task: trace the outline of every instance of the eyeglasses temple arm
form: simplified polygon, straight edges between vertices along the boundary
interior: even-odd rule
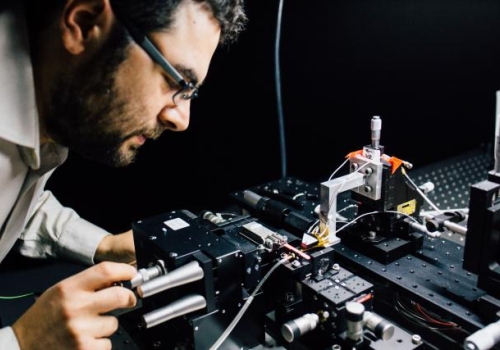
[[[154,59],[182,88],[186,88],[189,84],[185,81],[178,71],[166,60],[158,50],[146,36],[137,29],[134,24],[124,18],[121,14],[118,19],[127,30],[134,40],[139,45],[151,55]]]

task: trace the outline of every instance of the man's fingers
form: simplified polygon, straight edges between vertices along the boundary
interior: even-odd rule
[[[112,287],[106,288],[96,292],[92,295],[90,297],[89,303],[92,304],[88,306],[97,313],[106,313],[113,310],[118,309],[127,308],[131,308],[135,306],[137,301],[136,297],[132,291],[128,289],[118,286],[114,286]]]
[[[138,273],[135,268],[127,264],[111,262],[102,262],[87,269],[63,281],[59,285],[59,296],[64,300],[63,307],[67,313],[76,317],[83,312],[83,315],[88,314],[99,315],[117,309],[134,307],[136,303],[136,298],[133,292],[125,288],[114,285],[115,283],[125,280],[129,280]],[[85,294],[80,297],[74,294],[78,291]]]
[[[91,318],[87,325],[88,329],[86,330],[89,332],[96,338],[106,338],[112,335],[118,330],[119,324],[117,317],[109,315],[103,315],[105,316],[100,316],[96,318]]]
[[[124,263],[108,262],[101,262],[67,279],[73,283],[82,286],[84,290],[92,291],[99,290],[110,286],[117,282],[131,279],[137,274],[137,270],[133,266]]]
[[[110,339],[106,338],[103,338],[99,339],[95,339],[95,341],[93,343],[92,350],[111,350],[112,348],[112,343]]]

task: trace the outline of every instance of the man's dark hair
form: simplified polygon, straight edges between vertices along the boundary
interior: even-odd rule
[[[247,21],[244,6],[244,0],[110,0],[113,10],[125,16],[139,29],[144,33],[149,33],[157,31],[168,31],[173,20],[178,6],[184,1],[192,1],[200,3],[205,3],[211,10],[221,26],[221,32],[220,43],[223,44],[235,41],[244,27]],[[28,18],[30,19],[30,26],[38,30],[44,27],[53,20],[55,14],[62,9],[66,0],[48,0],[44,1],[36,0],[24,0],[27,5]]]
[[[113,9],[126,17],[139,28],[142,32],[147,33],[158,31],[165,31],[169,29],[178,7],[183,1],[192,1],[200,3],[205,3],[211,10],[221,26],[221,34],[220,43],[222,44],[234,41],[242,30],[247,20],[244,9],[243,0],[110,0]]]

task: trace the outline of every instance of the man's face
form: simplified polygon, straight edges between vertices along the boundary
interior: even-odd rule
[[[44,122],[50,136],[55,140],[87,158],[113,166],[124,166],[133,162],[139,148],[148,139],[157,139],[165,130],[184,131],[189,125],[190,100],[176,99],[177,105],[173,103],[173,96],[179,88],[160,66],[154,62],[144,50],[134,42],[127,44],[121,27],[102,50],[83,63],[70,75],[60,77],[51,90],[50,112]],[[183,3],[178,10],[173,28],[166,32],[159,32],[149,35],[150,40],[157,46],[159,50],[187,81],[195,80],[199,84],[205,79],[211,59],[218,43],[220,32],[220,26],[210,13],[199,4],[189,1]]]

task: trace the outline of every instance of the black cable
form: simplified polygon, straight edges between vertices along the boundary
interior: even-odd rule
[[[281,177],[284,178],[287,176],[287,158],[286,151],[285,132],[283,110],[282,106],[281,89],[281,85],[279,57],[279,53],[281,30],[281,24],[283,4],[283,0],[280,0],[279,4],[277,22],[276,30],[275,47],[275,78],[276,86],[277,104],[279,127],[280,153],[281,151]]]

